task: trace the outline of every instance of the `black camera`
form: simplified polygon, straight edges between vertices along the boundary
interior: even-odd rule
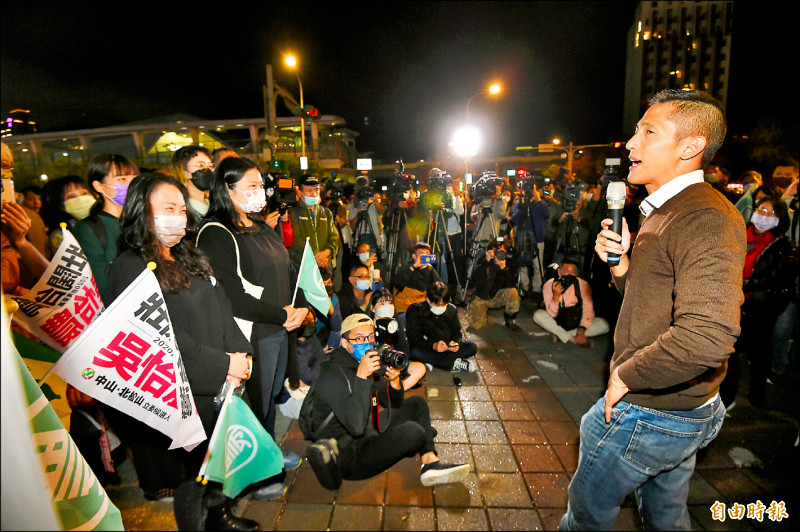
[[[395,203],[402,202],[405,198],[404,194],[412,189],[412,177],[404,173],[404,164],[402,160],[397,161],[398,166],[391,180],[387,190],[387,194],[390,202]]]
[[[606,158],[605,165],[600,181],[600,183],[603,189],[607,188],[608,184],[612,182],[620,181],[620,171],[621,158]]]
[[[277,210],[281,216],[285,213],[288,208],[297,204],[297,198],[294,179],[285,175],[280,173],[272,174],[263,174],[264,186],[268,201],[267,207],[269,212],[273,212]]]
[[[503,261],[507,260],[508,256],[507,252],[505,250],[501,249],[497,249],[495,252],[495,259],[498,260]]]
[[[483,176],[473,185],[472,190],[473,203],[477,204],[485,202],[489,203],[494,195],[497,193],[497,186],[501,185],[504,183],[502,179],[497,176],[494,172],[484,172]],[[490,205],[482,205],[485,207],[489,207]]]
[[[557,278],[555,282],[557,282],[563,289],[565,292],[572,285],[577,283],[578,278],[573,275],[564,275]]]
[[[571,212],[575,210],[582,197],[583,192],[587,189],[586,183],[578,181],[574,181],[571,183],[565,183],[563,187],[563,207],[566,212]]]
[[[323,183],[324,195],[326,197],[332,201],[337,201],[341,199],[344,195],[345,183],[341,181],[330,178]]]
[[[366,210],[370,199],[375,195],[375,182],[365,176],[361,176],[356,179],[354,194],[354,201],[357,203],[360,210]]]
[[[451,183],[452,179],[450,175],[443,171],[437,168],[433,168],[429,174],[427,182],[427,186],[429,190],[441,192],[445,192],[447,186]]]
[[[374,331],[376,344],[376,350],[380,358],[381,368],[378,373],[381,375],[385,373],[385,367],[391,367],[401,371],[406,370],[409,365],[409,360],[406,354],[400,351],[395,350],[394,347],[397,343],[399,338],[399,324],[394,318],[375,318],[374,323],[375,327]]]

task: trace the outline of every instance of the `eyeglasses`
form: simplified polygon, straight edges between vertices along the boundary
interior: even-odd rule
[[[763,215],[772,216],[776,216],[774,210],[770,210],[766,208],[762,208],[755,211],[758,213]]]
[[[214,170],[216,166],[212,163],[208,164],[204,163],[198,163],[198,164],[190,166],[187,165],[186,169],[191,173],[198,171],[207,169]]]
[[[357,344],[362,344],[368,342],[374,342],[375,338],[374,332],[367,336],[357,336],[353,338],[346,338],[350,343]]]

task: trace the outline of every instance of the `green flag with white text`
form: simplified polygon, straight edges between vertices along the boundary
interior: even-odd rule
[[[53,503],[64,530],[124,530],[120,512],[110,500],[107,494],[39,387],[20,358],[18,358],[22,378],[36,451],[40,459],[47,484],[51,490]]]
[[[283,456],[280,449],[255,416],[247,404],[238,396],[232,395],[226,408],[218,421],[217,436],[213,444],[205,473],[206,477],[210,480],[222,483],[224,494],[233,499],[248,486],[280,473],[284,468]]]
[[[316,261],[308,240],[306,240],[305,246],[298,275],[297,286],[302,289],[308,302],[321,312],[323,316],[327,316],[331,306],[331,302],[326,290]]]

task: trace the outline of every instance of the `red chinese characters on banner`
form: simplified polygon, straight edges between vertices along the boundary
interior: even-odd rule
[[[47,334],[58,344],[65,347],[81,334],[86,327],[92,322],[100,307],[101,301],[99,292],[93,279],[84,285],[74,299],[73,308],[66,308],[47,319],[41,327],[43,331]]]
[[[141,391],[161,400],[169,407],[177,409],[176,377],[171,360],[163,360],[166,356],[163,350],[156,348],[148,357],[148,352],[153,348],[151,344],[133,333],[119,332],[108,346],[99,350],[99,356],[94,356],[93,363],[98,366],[115,370],[117,374],[127,382],[136,377],[134,385]]]

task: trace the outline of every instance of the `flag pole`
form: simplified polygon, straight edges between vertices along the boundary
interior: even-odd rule
[[[306,240],[301,260],[300,268],[299,268],[294,292],[291,306],[294,308],[297,291],[299,286],[300,274],[303,270],[303,266],[305,259],[306,254],[305,250],[309,245],[310,237],[306,237]]]
[[[196,482],[207,483],[207,479],[205,473],[211,454],[211,452],[217,438],[220,425],[223,419],[235,389],[234,385],[230,385],[226,394],[211,436],[209,442],[200,470],[196,479]]]

